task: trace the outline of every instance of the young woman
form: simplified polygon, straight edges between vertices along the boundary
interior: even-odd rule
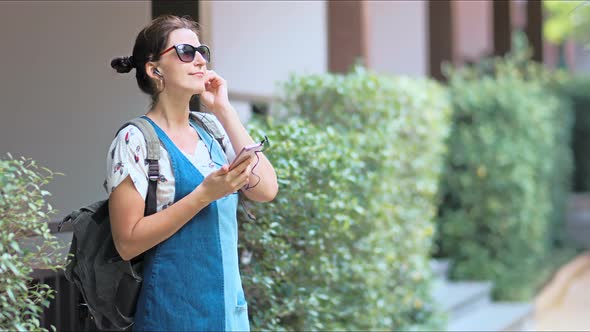
[[[109,208],[115,245],[122,258],[128,260],[144,253],[144,278],[135,315],[134,330],[249,330],[247,307],[238,269],[237,237],[237,191],[241,189],[249,199],[262,202],[272,200],[279,190],[273,167],[262,153],[248,159],[229,171],[228,164],[243,147],[254,143],[228,100],[227,84],[219,75],[206,68],[210,58],[209,48],[200,43],[196,22],[184,17],[162,16],[155,19],[137,35],[132,57],[114,58],[111,65],[118,73],[126,73],[135,68],[139,89],[151,96],[152,104],[146,116],[154,127],[161,141],[160,176],[157,189],[157,213],[144,217],[148,184],[145,140],[138,128],[130,125],[119,132],[108,152],[106,187],[110,195]],[[196,94],[211,113],[195,113],[200,117],[207,117],[223,129],[225,151],[206,129],[189,120],[189,100]]]

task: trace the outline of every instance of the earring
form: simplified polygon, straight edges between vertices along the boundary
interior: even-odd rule
[[[158,78],[156,81],[156,86],[157,90],[161,90],[163,85],[163,80],[162,78]]]

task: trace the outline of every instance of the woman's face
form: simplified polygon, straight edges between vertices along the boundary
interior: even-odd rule
[[[181,90],[191,94],[201,94],[205,89],[205,79],[207,68],[206,69],[207,62],[197,51],[192,62],[185,62],[181,61],[175,48],[160,56],[157,66],[164,80],[166,90]],[[167,44],[164,49],[165,50],[175,45],[182,44],[188,44],[194,47],[201,45],[197,36],[191,29],[177,29],[170,33]]]

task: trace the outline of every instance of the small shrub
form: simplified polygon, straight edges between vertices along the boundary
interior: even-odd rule
[[[301,120],[293,120],[286,123],[270,127],[251,124],[252,131],[271,137],[271,150],[266,154],[276,168],[280,189],[279,195],[273,202],[254,205],[252,210],[257,217],[256,222],[241,218],[242,233],[242,272],[250,307],[254,308],[253,323],[256,329],[272,330],[283,329],[295,330],[344,329],[353,319],[356,313],[352,311],[356,297],[363,297],[362,266],[355,241],[364,223],[362,202],[354,195],[363,177],[355,171],[363,167],[360,161],[332,128],[317,128]],[[246,262],[250,254],[251,262]]]
[[[46,220],[53,212],[52,207],[44,199],[50,194],[41,187],[47,184],[55,174],[48,169],[39,167],[34,160],[23,158],[14,160],[10,154],[0,161],[0,276],[0,330],[42,330],[39,318],[43,311],[43,307],[48,307],[54,292],[48,285],[40,283],[33,285],[31,274],[34,268],[55,270],[59,265],[55,263],[54,254],[59,247],[55,238],[49,231]],[[42,241],[31,241],[37,239]]]

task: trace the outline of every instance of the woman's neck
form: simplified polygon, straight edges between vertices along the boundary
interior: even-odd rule
[[[156,105],[147,114],[147,115],[168,130],[173,131],[186,128],[189,122],[188,118],[190,97],[173,96],[161,94]]]

